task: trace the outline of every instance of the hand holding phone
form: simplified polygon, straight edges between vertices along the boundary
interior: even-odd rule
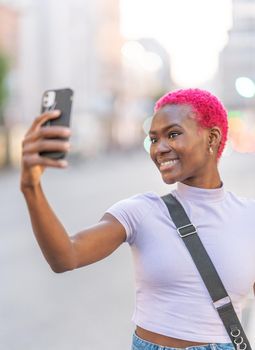
[[[69,127],[70,125],[71,110],[72,106],[73,94],[73,90],[69,88],[65,88],[67,89],[49,90],[45,91],[42,97],[41,113],[44,113],[48,111],[59,110],[62,112],[59,118],[49,120],[45,123],[44,123],[42,127],[47,126],[64,126]],[[66,152],[55,151],[47,152],[49,151],[45,151],[38,153],[42,156],[47,157],[54,159],[61,159],[66,156]],[[59,140],[68,140],[61,138],[56,138]]]

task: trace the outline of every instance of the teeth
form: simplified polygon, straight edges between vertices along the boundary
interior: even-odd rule
[[[174,164],[179,160],[175,159],[177,160],[172,160],[164,162],[163,162],[159,165],[164,165],[162,166],[167,165],[173,165]]]

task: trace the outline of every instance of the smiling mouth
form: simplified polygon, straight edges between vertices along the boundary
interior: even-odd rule
[[[173,168],[179,161],[178,159],[174,159],[176,160],[172,160],[160,163],[159,167],[160,171],[169,170]]]

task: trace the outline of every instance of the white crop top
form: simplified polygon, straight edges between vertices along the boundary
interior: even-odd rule
[[[132,320],[137,325],[147,330],[167,336],[190,341],[229,343],[230,339],[213,305],[207,290],[182,240],[178,235],[164,203],[158,195],[152,192],[142,193],[118,202],[106,211],[112,215],[125,227],[128,242],[132,250],[135,268],[136,288],[136,304]],[[178,182],[177,189],[171,192],[183,205],[192,223],[196,226],[199,236],[212,260],[232,301],[239,318],[247,296],[251,293],[255,279],[255,230],[254,226],[255,212],[255,201],[239,198],[222,187],[218,189],[204,189],[191,187]]]

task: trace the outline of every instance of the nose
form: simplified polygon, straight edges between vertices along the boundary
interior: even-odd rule
[[[157,143],[153,145],[152,146],[154,147],[151,147],[150,152],[151,159],[155,162],[155,161],[158,162],[158,159],[164,154],[172,151],[172,149],[170,145],[169,144],[168,140],[164,139],[158,139]]]
[[[161,139],[159,139],[157,143],[156,152],[159,153],[163,153],[171,151],[171,146],[169,144],[168,140],[167,140],[163,138]]]

